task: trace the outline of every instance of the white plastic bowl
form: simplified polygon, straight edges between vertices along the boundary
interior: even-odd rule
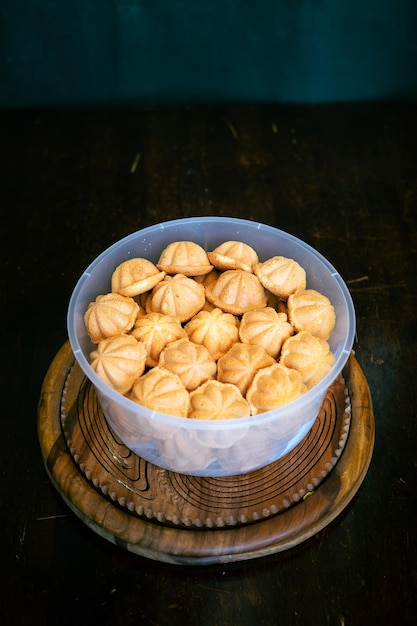
[[[317,416],[328,387],[341,372],[351,352],[355,334],[355,312],[351,297],[346,285],[334,267],[319,253],[310,246],[295,237],[277,229],[263,224],[236,218],[204,217],[180,219],[154,225],[135,232],[114,244],[97,257],[81,276],[70,299],[68,314],[68,330],[70,343],[75,357],[83,371],[93,384],[108,424],[127,447],[144,459],[163,468],[185,474],[216,477],[246,473],[273,462],[294,448],[310,430]],[[89,355],[93,348],[84,324],[84,314],[89,304],[99,295],[110,292],[111,275],[118,264],[130,258],[143,257],[156,263],[162,251],[169,243],[182,240],[194,241],[210,251],[226,240],[237,240],[247,243],[257,251],[260,261],[279,255],[294,259],[303,266],[307,274],[307,287],[318,290],[329,298],[336,310],[336,325],[328,341],[336,359],[331,371],[312,389],[298,399],[280,408],[255,416],[244,418],[209,421],[183,418],[153,411],[122,396],[101,380],[89,365]]]

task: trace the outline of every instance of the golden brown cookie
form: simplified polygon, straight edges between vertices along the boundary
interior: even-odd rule
[[[158,282],[164,278],[166,272],[159,271],[153,263],[143,258],[132,258],[120,264],[115,270],[112,275],[111,282],[112,291],[120,294],[126,296],[134,297],[152,289]]]
[[[246,312],[242,317],[239,328],[239,334],[240,340],[244,343],[262,346],[268,354],[274,358],[278,356],[283,342],[294,333],[294,329],[288,321],[285,313],[279,313],[271,307],[265,307],[265,308],[253,311]]]
[[[223,271],[231,269],[238,269],[250,272],[252,272],[252,268],[259,260],[256,252],[250,245],[237,241],[226,241],[217,247],[212,251],[207,253],[209,260],[215,267]]]
[[[288,298],[288,318],[296,331],[300,331],[305,330],[316,336],[326,340],[328,339],[335,325],[336,320],[336,316],[334,308],[327,296],[313,289],[299,290]]]
[[[234,385],[213,380],[209,380],[195,390],[190,393],[190,402],[189,417],[196,419],[218,420],[244,417],[250,415],[250,409],[249,405],[240,392]]]
[[[236,315],[240,315],[250,310],[262,308],[266,306],[267,298],[265,291],[258,278],[253,274],[249,272],[241,270],[227,270],[221,273],[216,283],[206,288],[206,298],[217,307],[228,313]]]
[[[97,348],[90,354],[90,363],[92,368],[104,382],[123,395],[129,392],[136,380],[142,375],[145,369],[146,353],[145,346],[130,335],[124,334],[104,339],[98,343]]]
[[[134,329],[130,332],[137,340],[143,342],[146,348],[147,352],[146,366],[151,367],[158,365],[160,354],[165,347],[171,342],[188,336],[183,328],[178,318],[158,313],[150,313],[142,317],[138,317]]]
[[[258,370],[269,366],[275,364],[275,359],[268,354],[261,346],[242,343],[238,342],[232,346],[228,352],[217,361],[217,378],[220,382],[224,382],[233,384],[239,389],[243,396],[245,396],[254,376]]]
[[[131,390],[130,399],[148,408],[159,412],[181,417],[187,417],[190,405],[189,394],[179,376],[172,372],[163,368],[158,367],[154,367],[138,379]]]
[[[95,301],[90,303],[84,316],[84,320],[87,331],[93,343],[99,343],[102,339],[128,332],[133,326],[139,311],[139,305],[131,298],[115,293],[109,293],[97,296]]]
[[[188,276],[194,276],[203,275],[209,273],[213,268],[208,258],[206,251],[199,245],[190,241],[177,241],[170,244],[163,250],[157,263],[157,267],[160,271],[164,271],[169,274],[175,274],[179,273]]]
[[[185,322],[189,320],[202,309],[206,301],[205,290],[203,286],[196,281],[182,274],[175,274],[173,277],[167,276],[154,287],[151,293],[150,306],[151,311],[177,317],[181,322]]]
[[[179,375],[188,391],[192,391],[206,381],[215,378],[217,370],[216,363],[210,353],[204,345],[197,344],[191,341],[187,338],[183,338],[171,343],[161,352],[159,360],[159,366],[169,370]]]
[[[303,267],[294,260],[283,256],[275,256],[262,263],[255,264],[253,269],[263,286],[268,290],[280,298],[285,300],[293,293],[299,289],[305,289],[306,285],[306,273]]]
[[[327,341],[313,335],[306,331],[302,331],[284,341],[280,357],[280,362],[288,367],[299,371],[303,379],[303,381],[309,389],[316,385],[330,370],[335,362],[335,357],[331,351]]]
[[[260,370],[256,373],[252,382],[246,394],[246,398],[250,405],[252,414],[256,415],[274,409],[281,407],[298,398],[307,391],[307,387],[303,382],[301,374],[296,370],[288,368],[279,362]]]
[[[219,358],[228,351],[231,346],[239,340],[238,333],[238,329],[239,323],[237,318],[231,314],[225,313],[220,308],[215,308],[210,311],[201,311],[190,320],[185,326],[189,339],[195,343],[200,344],[205,346],[215,360]]]

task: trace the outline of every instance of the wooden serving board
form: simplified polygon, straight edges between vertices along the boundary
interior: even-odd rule
[[[374,423],[371,398],[365,376],[352,355],[342,374],[328,390],[317,419],[310,431],[297,447],[282,458],[266,467],[247,474],[218,478],[187,476],[159,468],[131,452],[114,434],[106,422],[93,387],[80,369],[67,342],[57,354],[46,375],[40,397],[38,416],[38,431],[45,467],[55,487],[72,510],[91,528],[100,535],[134,553],[165,562],[185,564],[202,564],[249,559],[285,550],[307,539],[331,522],[348,504],[364,479],[372,456],[374,441]]]

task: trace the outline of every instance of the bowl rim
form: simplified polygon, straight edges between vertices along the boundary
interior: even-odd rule
[[[356,331],[356,318],[354,304],[348,287],[335,267],[318,251],[310,245],[297,237],[278,228],[259,222],[241,218],[222,216],[203,216],[169,220],[148,226],[133,232],[115,242],[101,252],[87,267],[77,281],[70,297],[67,315],[67,326],[69,341],[76,361],[97,390],[99,395],[103,394],[112,401],[131,412],[137,413],[137,407],[140,407],[141,417],[169,426],[201,430],[226,430],[242,428],[249,426],[263,425],[283,419],[291,413],[304,411],[311,404],[313,395],[323,397],[329,387],[342,370],[351,354]],[[75,311],[77,298],[85,282],[90,277],[94,270],[110,253],[136,239],[167,228],[195,225],[216,222],[221,223],[225,222],[266,231],[272,234],[283,236],[311,254],[324,265],[337,283],[343,297],[349,321],[348,332],[344,339],[343,346],[331,369],[319,383],[300,397],[278,408],[255,415],[245,417],[208,420],[181,417],[152,410],[129,399],[110,387],[94,372],[83,352],[78,339],[75,324]]]

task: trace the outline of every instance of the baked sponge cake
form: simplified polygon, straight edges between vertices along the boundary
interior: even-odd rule
[[[208,380],[215,378],[217,370],[216,362],[204,345],[197,344],[191,341],[187,338],[183,338],[168,344],[160,354],[159,362],[159,366],[169,370],[175,373],[180,377],[188,391],[193,390]]]
[[[224,312],[220,309],[216,307],[209,311],[203,310],[193,317],[185,326],[185,330],[190,340],[195,343],[205,346],[213,358],[216,361],[228,351],[231,346],[238,342],[239,338],[238,328],[239,322],[236,316]]]
[[[127,394],[131,389],[136,380],[145,372],[146,350],[145,346],[130,335],[124,334],[101,340],[90,356],[90,363],[92,368],[100,377],[105,382],[111,387],[123,395]]]
[[[305,330],[318,337],[327,340],[335,326],[336,317],[334,308],[327,296],[313,289],[306,289],[297,291],[289,297],[287,303],[289,320],[297,332]]]
[[[169,343],[188,336],[183,328],[178,318],[158,313],[148,313],[148,314],[137,318],[135,326],[131,332],[134,338],[141,342],[145,345],[147,353],[146,364],[147,367],[154,367],[158,365],[161,352]]]
[[[252,272],[252,268],[259,260],[256,252],[250,245],[237,241],[226,241],[217,247],[211,252],[206,253],[213,266],[223,271],[231,269],[240,269],[245,271]]]
[[[148,408],[156,411],[181,417],[187,417],[189,410],[189,393],[186,389],[180,377],[174,373],[158,366],[151,369],[137,380],[132,389],[130,395],[130,399]]]
[[[199,245],[191,241],[177,241],[169,244],[162,252],[157,263],[157,268],[169,274],[175,274],[180,273],[189,276],[194,276],[203,275],[209,273],[213,268],[208,258],[206,251]]]
[[[186,322],[202,309],[206,301],[205,290],[204,286],[196,281],[182,274],[176,274],[173,276],[165,276],[163,280],[156,284],[152,291],[150,298],[150,309],[155,312],[177,317],[182,322]]]
[[[94,301],[90,303],[84,315],[84,320],[87,332],[93,343],[98,343],[102,340],[113,336],[128,332],[134,326],[136,318],[139,312],[139,306],[133,298],[124,296],[116,293],[100,294]]]
[[[268,367],[277,361],[267,353],[264,348],[258,345],[252,345],[239,342],[232,346],[228,352],[217,361],[217,381],[234,384],[239,389],[244,397],[257,371],[263,368]]]
[[[239,326],[239,334],[240,340],[244,343],[262,346],[270,356],[277,358],[282,346],[283,342],[295,332],[292,326],[287,320],[286,313],[278,313],[273,307],[265,307],[265,308],[244,313]]]
[[[245,417],[250,415],[250,408],[248,403],[237,388],[233,384],[223,383],[215,380],[211,380],[206,382],[195,390],[190,393],[190,404],[189,417],[196,419],[218,420]]]
[[[296,369],[291,369],[280,363],[276,363],[269,367],[259,370],[255,375],[246,395],[246,399],[250,405],[252,415],[256,415],[270,410],[278,408],[300,397],[308,390],[303,381],[301,374]]]
[[[286,340],[283,345],[279,362],[290,368],[299,371],[306,386],[310,389],[316,385],[330,370],[335,362],[335,355],[330,351],[330,347],[327,341],[311,334],[307,331],[300,331],[300,332]]]
[[[133,258],[125,261],[118,265],[114,271],[111,278],[111,290],[122,295],[133,297],[144,293],[152,289],[158,282],[164,278],[165,272],[159,271],[155,265],[149,260],[142,258]]]
[[[226,270],[220,274],[216,282],[209,287],[206,287],[206,298],[213,304],[225,312],[237,315],[241,315],[247,311],[265,307],[267,302],[267,296],[263,287],[258,278],[252,273],[242,270]]]
[[[287,300],[289,296],[297,290],[306,288],[306,273],[303,267],[299,263],[292,259],[282,256],[274,256],[262,263],[255,264],[253,269],[263,286],[272,293],[284,300]]]

